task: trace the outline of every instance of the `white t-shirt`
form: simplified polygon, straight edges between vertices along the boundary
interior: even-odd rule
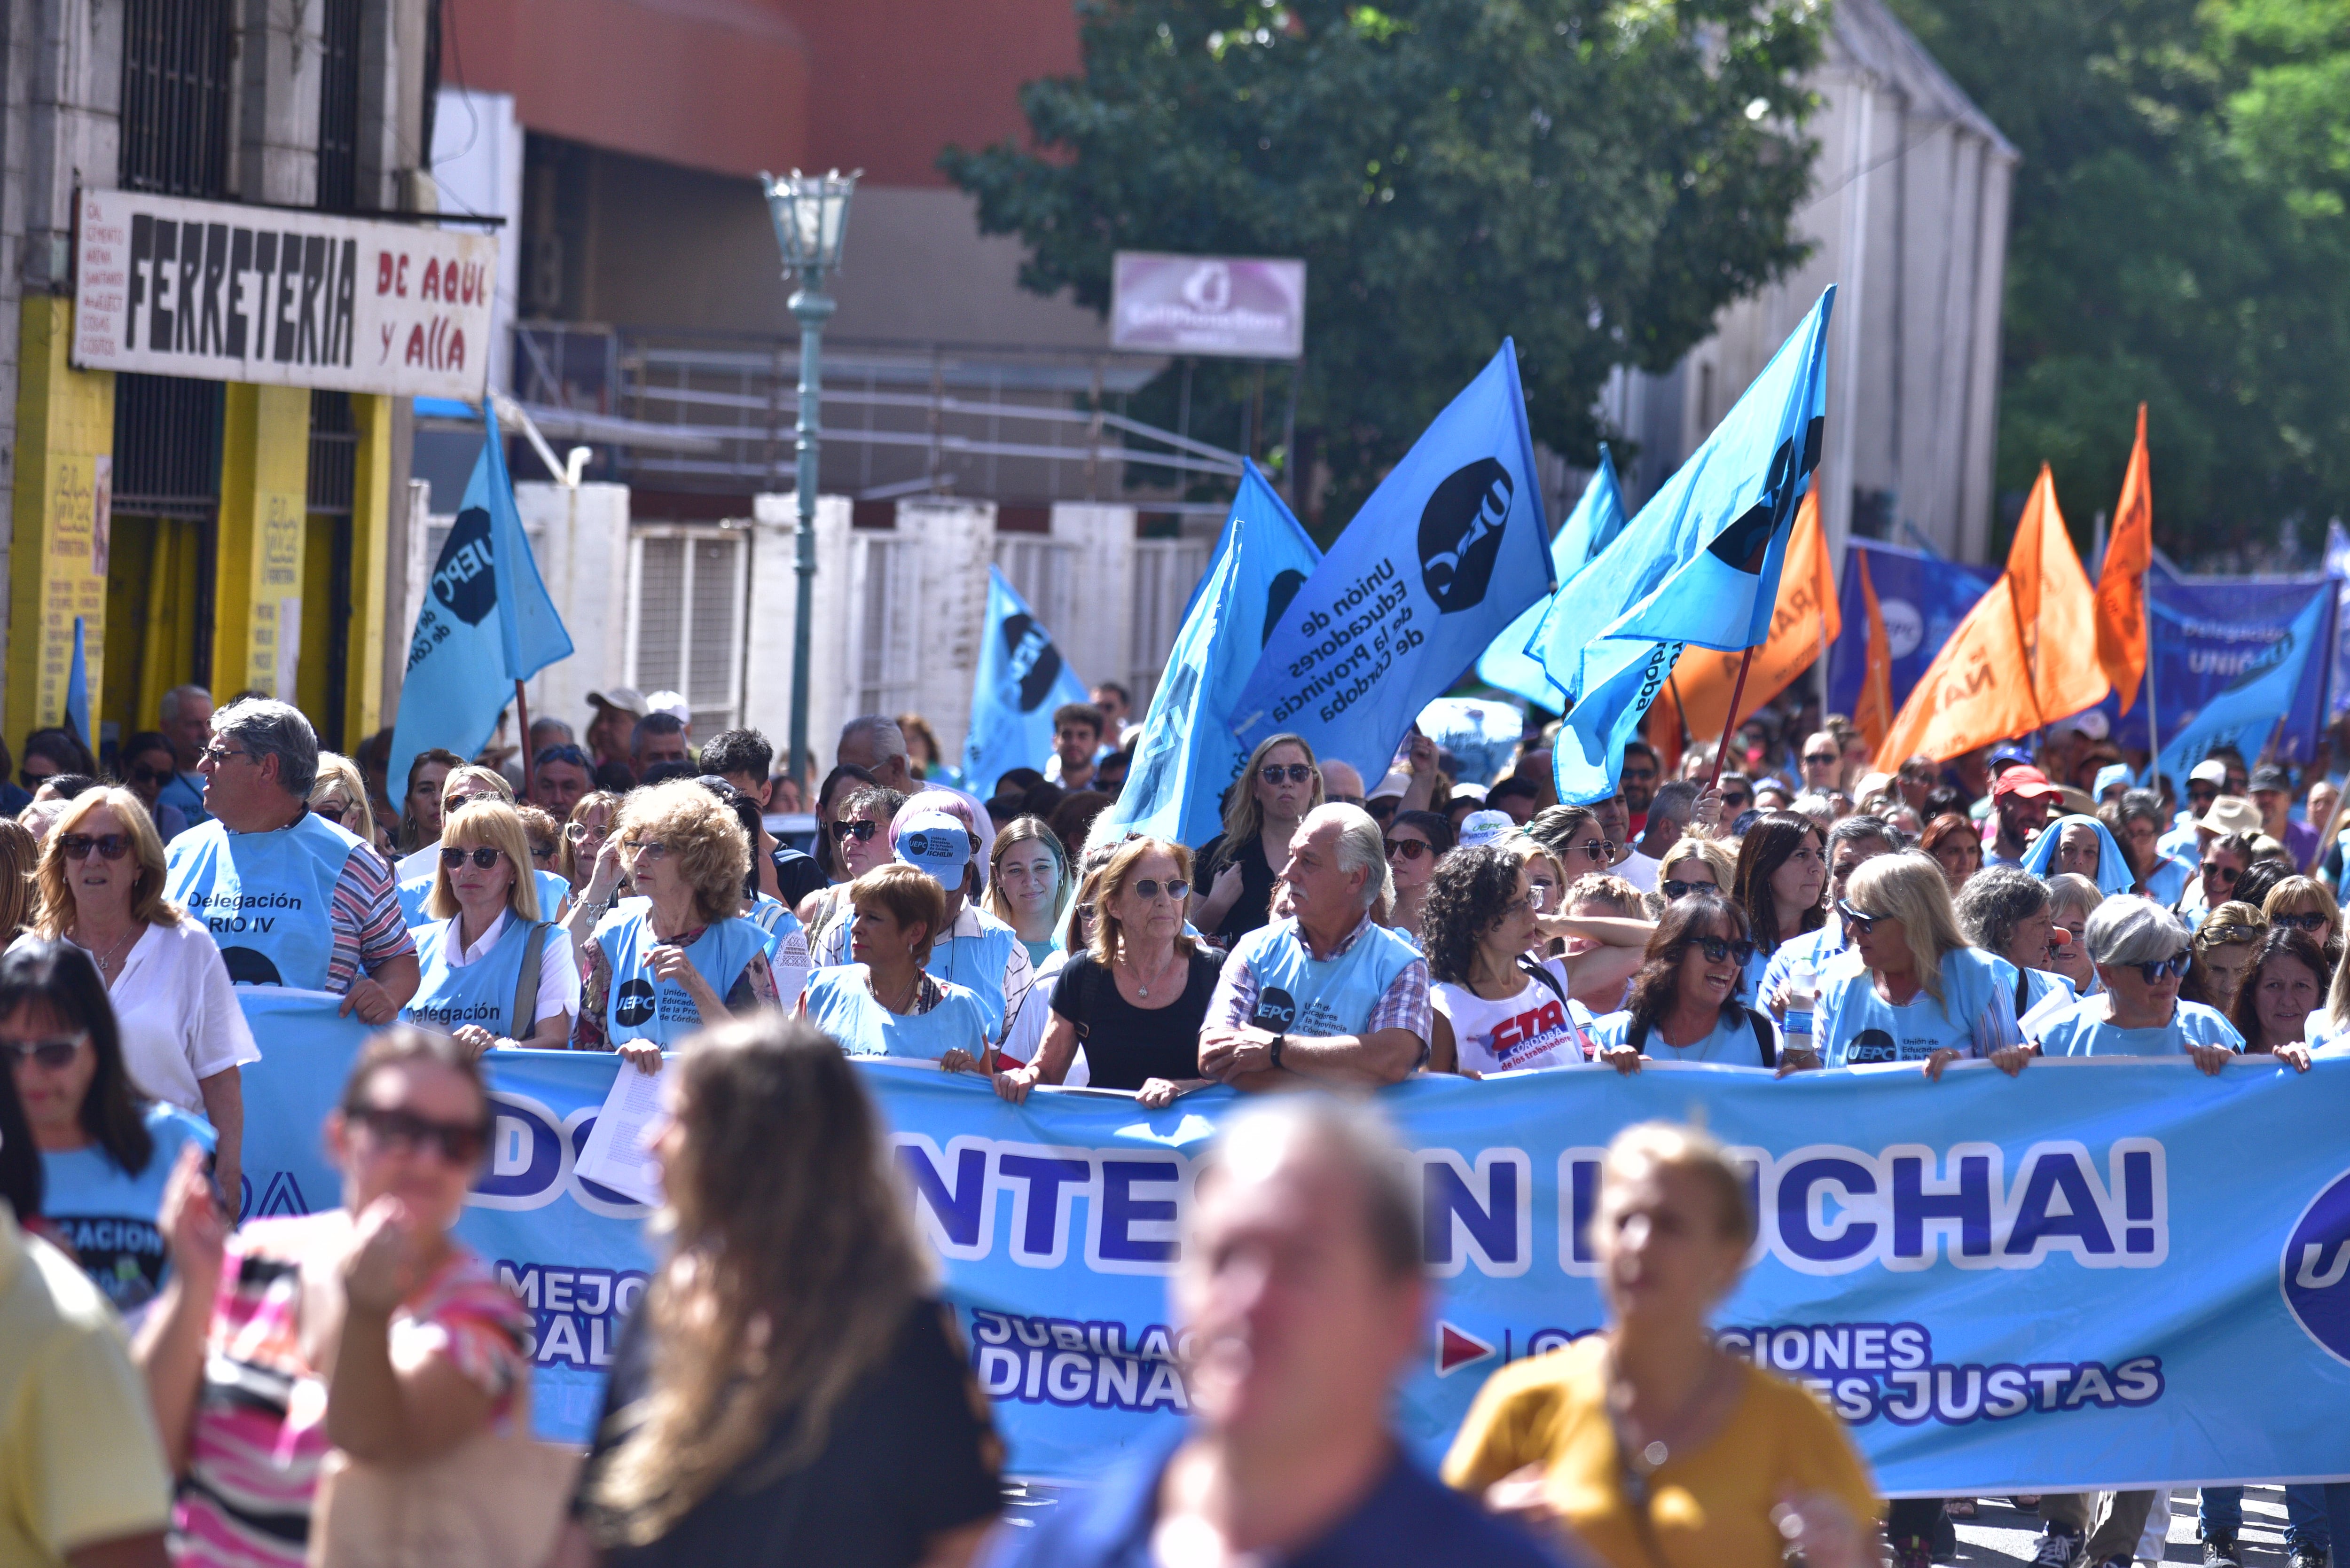
[[[1466,985],[1438,981],[1430,988],[1431,1005],[1451,1026],[1460,1067],[1483,1075],[1516,1070],[1539,1070],[1588,1065],[1594,1017],[1581,1002],[1560,998],[1567,984],[1561,963],[1554,958],[1542,966],[1558,980],[1557,991],[1529,974],[1516,995],[1500,1002],[1481,997]]]
[[[560,1012],[576,1020],[580,1010],[582,985],[572,941],[565,928],[550,921],[544,941],[534,1015],[542,1021]],[[457,925],[460,916],[443,923],[444,961],[451,969],[467,967],[488,955],[514,918],[510,910],[504,910],[473,946],[459,950]]]
[[[206,1114],[198,1081],[231,1068],[262,1059],[218,949],[201,920],[183,917],[176,925],[151,924],[131,947],[108,992],[116,1013],[126,1067],[134,1085],[145,1094],[203,1117]]]
[[[1658,891],[1663,863],[1636,850],[1620,864],[1611,868],[1611,873],[1628,882],[1644,893]]]

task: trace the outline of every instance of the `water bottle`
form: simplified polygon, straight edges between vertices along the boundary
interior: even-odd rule
[[[1815,998],[1814,969],[1808,961],[1799,961],[1791,965],[1787,982],[1788,1001],[1782,1024],[1783,1049],[1793,1052],[1814,1051],[1814,1028]]]

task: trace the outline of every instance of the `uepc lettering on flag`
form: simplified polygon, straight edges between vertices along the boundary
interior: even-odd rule
[[[1236,701],[1253,670],[1282,612],[1297,596],[1321,559],[1321,553],[1253,463],[1245,460],[1243,478],[1222,535],[1167,659],[1164,675],[1152,697],[1128,782],[1108,812],[1115,826],[1191,845],[1202,844],[1221,831],[1221,799],[1247,761],[1228,723]]]
[[[963,773],[974,789],[990,792],[1003,774],[1016,767],[1041,768],[1054,747],[1054,711],[1064,703],[1088,701],[1088,688],[1066,665],[1049,631],[1040,624],[1000,570],[991,566],[988,596],[963,759]]]
[[[2217,744],[2233,744],[2245,757],[2259,756],[2291,710],[2313,656],[2322,663],[2331,657],[2336,601],[2333,593],[2316,590],[2285,632],[2254,656],[2226,687],[2210,698],[2165,744],[2158,768],[2179,780]]]
[[[1383,775],[1414,714],[1451,687],[1511,619],[1552,587],[1545,524],[1513,342],[1506,340],[1483,370],[1438,417],[1367,501],[1279,622],[1234,709],[1232,727],[1244,750],[1284,731],[1304,736],[1318,756],[1348,762],[1370,780]]]
[[[1608,446],[1601,443],[1599,465],[1551,545],[1551,558],[1556,584],[1568,584],[1618,535],[1627,520]],[[1476,663],[1477,677],[1487,684],[1544,708],[1557,709],[1564,696],[1541,665],[1526,654],[1526,645],[1534,637],[1550,601],[1545,597],[1521,613],[1496,639]]]
[[[1580,804],[1609,797],[1616,790],[1623,750],[1687,644],[1737,652],[1767,637],[1792,523],[1821,451],[1825,336],[1835,289],[1830,287],[1708,439],[1581,575],[1556,593],[1526,651],[1574,702],[1553,753],[1560,800]]]
[[[403,787],[415,753],[436,746],[470,758],[492,739],[499,715],[514,698],[515,684],[573,652],[572,641],[546,592],[515,507],[493,399],[484,405],[485,439],[447,540],[436,559],[409,649],[389,764],[394,787]]]

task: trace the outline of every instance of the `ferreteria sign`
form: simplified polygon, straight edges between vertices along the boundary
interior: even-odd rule
[[[85,190],[79,196],[74,365],[81,368],[399,395],[480,400],[485,380],[496,244],[491,236],[367,219],[186,200],[129,192]]]

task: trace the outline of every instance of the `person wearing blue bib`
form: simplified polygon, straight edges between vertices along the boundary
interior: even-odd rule
[[[206,923],[234,982],[327,991],[346,996],[343,1011],[377,1026],[390,1022],[416,992],[420,966],[401,918],[391,871],[357,836],[308,812],[307,801],[317,772],[318,746],[308,720],[289,704],[257,697],[236,701],[213,716],[213,739],[200,759],[211,821],[186,831],[166,847],[167,897]]]
[[[1782,941],[1748,993],[1749,1002],[1768,1011],[1783,1027],[1785,1051],[1797,1057],[1814,1051],[1812,1032],[1814,999],[1829,963],[1850,952],[1851,938],[1832,910],[1818,929]],[[1831,906],[1845,896],[1855,870],[1866,861],[1901,848],[1892,826],[1880,815],[1859,814],[1838,820],[1826,836],[1828,871],[1826,888]]]
[[[495,1048],[565,1049],[579,1006],[579,983],[570,938],[561,926],[547,919],[535,878],[524,874],[528,840],[518,811],[501,800],[484,800],[463,805],[445,818],[437,853],[440,862],[426,907],[431,921],[413,930],[423,974],[419,992],[400,1015],[404,1021],[452,1035],[477,1051]]]
[[[944,1072],[975,1071],[983,1068],[988,1044],[983,1011],[969,989],[939,980],[924,969],[935,934],[946,922],[946,897],[936,879],[912,865],[894,861],[865,874],[848,887],[853,908],[851,964],[816,970],[800,996],[801,1013],[851,1055],[935,1061]]]
[[[2242,1053],[2243,1038],[2226,1015],[2215,1008],[2179,999],[2179,988],[2189,967],[2189,935],[2177,915],[2140,899],[2109,899],[2090,916],[2085,933],[2090,957],[2106,989],[2044,1021],[2035,1044],[2041,1055],[2113,1056],[2188,1055],[2203,1073],[2215,1075]]]
[[[750,862],[750,843],[731,810],[691,780],[674,780],[632,792],[627,798],[613,834],[637,896],[623,900],[598,923],[583,954],[582,999],[571,1042],[573,1049],[616,1050],[644,1071],[657,1071],[661,1049],[754,1007],[776,1005],[776,986],[766,957],[766,932],[737,914]]]
[[[210,1158],[214,1137],[203,1121],[172,1105],[143,1101],[130,1083],[104,982],[90,955],[69,942],[37,939],[16,945],[0,961],[0,1049],[42,1161],[45,1190],[41,1210],[103,1293],[122,1313],[142,1308],[160,1292],[169,1265],[169,1252],[156,1222],[166,1182],[184,1146],[193,1143]]]
[[[1598,1018],[1592,1028],[1596,1059],[1626,1074],[1637,1073],[1648,1062],[1695,1062],[1753,1067],[1780,1066],[1778,1033],[1768,1013],[1742,1002],[1741,988],[1752,947],[1742,909],[1716,892],[1698,889],[1669,904],[1648,941],[1643,964],[1631,981],[1625,1009]]]
[[[1372,909],[1390,892],[1384,839],[1377,821],[1360,807],[1336,803],[1316,807],[1298,823],[1282,874],[1293,913],[1242,935],[1222,967],[1201,1036],[1201,1074],[1242,1089],[1267,1089],[1313,1082],[1327,1086],[1366,1087],[1399,1082],[1424,1062],[1433,1028],[1428,963],[1402,937],[1374,923]]]
[[[1963,1058],[1990,1058],[2012,1074],[2026,1059],[2006,964],[1968,945],[1958,923],[1942,871],[1936,862],[1920,852],[1907,851],[1870,861],[1856,872],[1837,912],[1853,939],[1859,964],[1837,967],[1819,994],[1815,1023],[1822,1058],[1829,1068],[1897,1062],[1920,1062],[1929,1078],[1938,1078],[1948,1063]]]
[[[787,1010],[795,1006],[811,965],[806,929],[786,905],[763,889],[773,881],[773,867],[761,846],[773,841],[765,837],[761,810],[755,798],[724,777],[706,773],[694,781],[733,813],[754,851],[736,914],[756,925],[765,936],[765,954],[777,988],[777,1005]],[[730,736],[746,732],[727,732]]]
[[[2182,860],[2162,853],[2158,846],[2164,824],[2159,797],[2152,790],[2130,789],[2113,802],[2100,807],[2099,815],[2120,846],[2134,879],[2130,889],[2166,907],[2174,907],[2184,892],[2193,869]]]

